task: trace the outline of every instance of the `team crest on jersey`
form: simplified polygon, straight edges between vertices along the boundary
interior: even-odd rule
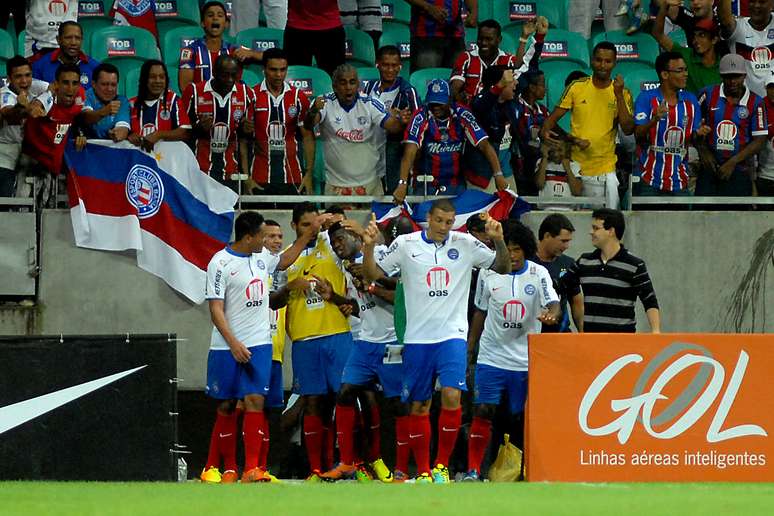
[[[457,260],[459,257],[459,252],[457,249],[453,248],[448,250],[447,255],[449,259],[453,260]]]
[[[137,164],[132,168],[127,176],[125,190],[128,201],[137,209],[138,214],[138,218],[143,219],[151,217],[157,213],[161,207],[164,195],[164,186],[160,176],[156,171],[151,168],[141,164]]]
[[[127,11],[130,15],[135,16],[139,16],[147,12],[151,7],[151,0],[118,0],[118,7]]]
[[[739,106],[737,110],[737,113],[740,119],[747,119],[749,116],[749,110],[744,106]]]
[[[767,36],[768,39],[774,39],[774,29],[769,29]]]
[[[524,287],[524,291],[526,295],[534,295],[536,291],[536,290],[534,286],[535,285],[529,284]]]
[[[244,114],[242,110],[238,109],[235,109],[233,113],[234,118],[237,122],[240,121],[243,115]]]
[[[87,74],[81,74],[80,79],[81,84],[85,85],[88,84],[89,80],[89,78]]]
[[[366,125],[367,121],[368,121],[367,117],[363,116],[359,116],[357,119],[357,122],[361,125]]]
[[[181,52],[180,60],[182,61],[186,61],[191,59],[192,57],[192,53],[191,49],[187,48],[183,48]]]
[[[257,262],[257,266],[260,270],[264,270],[266,269],[266,265],[265,264],[262,260],[258,260]]]
[[[159,117],[163,120],[169,120],[171,115],[170,111],[166,109],[165,109],[160,112]]]
[[[294,116],[295,118],[298,113],[298,110],[296,106],[292,106],[288,108],[288,113],[289,117],[293,118]]]
[[[80,97],[76,97],[74,103],[75,101],[75,104],[80,106],[84,105],[84,99]]]

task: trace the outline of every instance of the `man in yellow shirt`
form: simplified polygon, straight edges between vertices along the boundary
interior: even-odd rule
[[[565,90],[559,102],[544,124],[541,133],[542,140],[557,143],[556,134],[553,130],[557,123],[567,112],[571,111],[571,134],[568,138],[573,145],[572,159],[580,164],[583,183],[583,195],[591,197],[605,197],[607,207],[617,209],[619,204],[618,185],[616,174],[617,157],[615,151],[615,143],[618,127],[628,136],[634,132],[634,122],[632,114],[633,102],[630,92],[624,87],[624,81],[620,73],[613,81],[612,71],[616,64],[616,47],[611,43],[603,40],[594,47],[591,62],[592,76],[573,81]]]
[[[340,388],[343,369],[353,343],[348,320],[338,306],[351,303],[345,298],[346,288],[345,277],[331,246],[326,232],[321,232],[301,253],[297,260],[287,269],[287,284],[277,291],[275,302],[272,306],[281,306],[287,302],[286,316],[288,333],[292,342],[293,390],[303,398],[305,407],[303,431],[311,473],[309,480],[319,480],[319,474],[330,467],[331,457],[326,457],[328,464],[323,465],[323,448],[326,441],[326,433],[334,431],[330,423],[331,398]],[[292,227],[299,234],[303,234],[320,216],[314,206],[307,201],[294,206],[292,217]],[[330,218],[329,214],[322,216]]]

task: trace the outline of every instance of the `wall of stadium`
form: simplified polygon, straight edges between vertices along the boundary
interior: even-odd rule
[[[626,245],[632,252],[646,260],[662,309],[662,330],[668,332],[774,332],[774,212],[632,212],[627,215]],[[0,310],[1,334],[40,334],[175,333],[182,339],[178,344],[178,375],[185,380],[180,389],[200,389],[204,387],[206,357],[211,329],[207,305],[193,306],[157,278],[139,269],[132,253],[113,253],[75,248],[68,211],[45,211],[42,220],[41,271],[38,308],[34,311],[34,319]],[[574,257],[591,249],[589,237],[590,219],[588,212],[568,213],[577,230],[568,254]],[[292,239],[288,210],[263,213],[283,224],[286,244]],[[537,212],[526,215],[525,221],[536,230],[544,214]],[[638,313],[638,327],[643,330],[648,326],[641,308]],[[351,217],[365,219],[365,213],[358,212]]]

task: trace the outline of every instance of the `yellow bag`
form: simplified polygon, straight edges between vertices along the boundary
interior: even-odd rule
[[[517,447],[509,441],[509,434],[504,434],[504,443],[500,445],[497,457],[493,464],[489,467],[488,476],[489,480],[493,482],[512,482],[517,481],[521,473],[523,454],[522,450]]]

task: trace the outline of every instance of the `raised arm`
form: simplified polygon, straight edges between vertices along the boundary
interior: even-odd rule
[[[723,37],[726,38],[730,37],[735,31],[737,22],[732,10],[732,0],[720,0],[717,9],[717,11],[721,27]]]
[[[662,0],[657,16],[655,20],[651,34],[659,44],[662,47],[667,51],[671,51],[675,43],[665,33],[665,22],[669,9],[675,1],[679,3],[679,0]]]

